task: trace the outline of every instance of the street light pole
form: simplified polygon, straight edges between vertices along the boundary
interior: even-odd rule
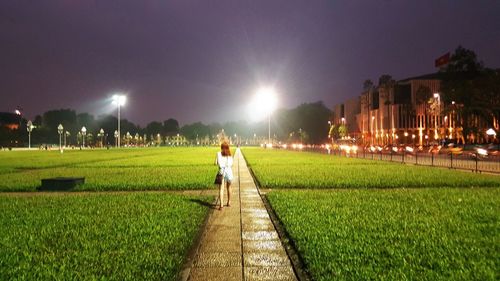
[[[99,134],[100,132],[101,140],[101,149],[103,146],[104,132],[103,128],[101,128]]]
[[[67,138],[70,134],[69,131],[65,131],[64,138],[64,147],[67,147]]]
[[[120,103],[118,103],[118,127],[117,125],[118,136],[120,136],[120,131],[121,133],[120,126]],[[120,148],[120,138],[118,138],[118,148]]]
[[[271,112],[269,112],[268,117],[268,143],[271,144],[271,136],[270,132],[271,132],[270,128]]]
[[[31,149],[31,132],[33,128],[33,125],[31,120],[29,120],[27,124],[27,129],[29,137],[29,149]]]
[[[435,102],[434,107],[434,118],[435,128],[435,132],[434,136],[435,140],[438,140],[439,136],[438,135],[438,116],[440,109],[440,94],[438,93],[434,93]]]
[[[116,129],[114,133],[115,141],[115,146],[118,146],[118,141],[119,135],[117,130]]]
[[[263,116],[267,115],[268,119],[268,146],[272,148],[271,137],[271,115],[276,105],[276,91],[272,88],[260,88],[254,97],[252,104],[251,103],[252,110],[258,109]]]
[[[63,124],[59,124],[57,128],[58,129],[59,139],[59,149],[62,153],[62,134],[64,129],[62,125]]]
[[[85,141],[86,131],[87,131],[84,125],[81,130],[82,136],[82,140],[83,148],[85,148]]]
[[[126,97],[123,95],[113,95],[113,103],[117,104],[118,110],[118,126],[117,133],[118,131],[118,136],[121,136],[120,119],[121,119],[120,114],[120,107],[124,105],[126,101]],[[118,138],[118,140],[117,144],[118,148],[121,146],[120,142],[120,138]]]

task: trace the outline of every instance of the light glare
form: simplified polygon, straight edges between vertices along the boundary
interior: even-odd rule
[[[249,113],[253,120],[260,120],[269,116],[275,109],[277,105],[277,100],[275,90],[272,88],[260,88],[257,92],[253,98],[249,105]]]
[[[125,105],[126,101],[126,96],[124,95],[119,95],[115,94],[115,96],[114,94],[112,98],[113,100],[113,104],[115,104],[121,106]]]

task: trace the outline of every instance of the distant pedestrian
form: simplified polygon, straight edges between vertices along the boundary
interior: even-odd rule
[[[221,151],[217,153],[215,161],[215,165],[219,166],[219,174],[223,175],[223,180],[221,184],[219,184],[219,199],[220,203],[219,210],[222,210],[223,206],[223,202],[224,184],[225,183],[227,190],[227,206],[230,207],[231,191],[230,187],[233,179],[233,175],[232,171],[233,159],[230,150],[229,145],[226,141],[221,144]]]

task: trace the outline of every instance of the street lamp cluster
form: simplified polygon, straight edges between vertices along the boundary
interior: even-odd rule
[[[116,142],[117,147],[120,147],[120,107],[126,104],[126,96],[122,95],[115,94],[112,98],[113,104],[117,105],[118,111],[118,119],[117,130],[115,130],[114,135]],[[66,140],[70,135],[70,131],[64,131],[64,126],[60,123],[57,128],[59,136],[59,149],[62,153],[63,149],[62,138],[63,133],[64,135],[64,147],[66,147]],[[31,149],[31,132],[35,127],[30,119],[27,123],[28,141],[28,149]],[[84,125],[78,133],[78,138],[81,134],[82,138],[82,146],[85,147],[85,138],[87,134],[87,130]],[[101,146],[103,146],[105,134],[103,129],[101,128],[97,136],[101,138]],[[20,115],[20,111],[16,109],[16,114]]]

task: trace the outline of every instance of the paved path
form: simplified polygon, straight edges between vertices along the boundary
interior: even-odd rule
[[[215,209],[211,216],[201,239],[201,243],[191,268],[188,280],[194,281],[203,280],[297,280],[288,257],[283,247],[255,185],[244,159],[240,153],[236,153],[233,170],[235,177],[233,181],[231,207],[226,207],[221,211]]]

